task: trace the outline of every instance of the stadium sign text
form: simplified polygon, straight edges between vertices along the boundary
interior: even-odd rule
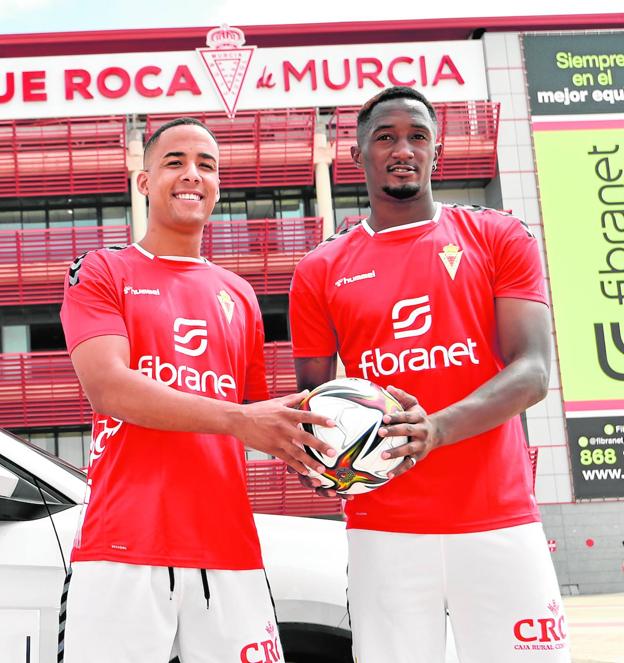
[[[210,30],[207,46],[191,51],[173,51],[142,53],[117,53],[26,58],[0,58],[0,119],[12,119],[138,113],[225,111],[232,118],[237,110],[358,105],[383,88],[392,85],[405,85],[422,89],[432,101],[458,101],[487,99],[487,90],[482,45],[477,41],[345,45],[316,47],[262,48],[244,45],[244,35],[236,27]]]

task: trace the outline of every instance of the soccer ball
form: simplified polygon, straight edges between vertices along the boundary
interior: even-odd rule
[[[310,469],[310,477],[320,479],[322,488],[333,489],[339,494],[350,495],[365,493],[380,487],[388,481],[388,473],[400,464],[404,458],[381,459],[382,452],[407,443],[406,436],[381,438],[378,433],[384,415],[404,410],[398,401],[384,389],[367,380],[356,378],[341,378],[324,383],[312,391],[300,405],[301,409],[321,414],[335,421],[337,426],[331,428],[310,424],[303,424],[304,429],[336,450],[337,456],[329,457],[305,445],[305,450],[310,456],[319,460],[327,469],[322,474]]]

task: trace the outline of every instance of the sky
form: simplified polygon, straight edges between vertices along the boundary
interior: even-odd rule
[[[623,13],[622,0],[524,0],[520,3],[506,3],[499,0],[438,0],[434,2],[375,2],[363,0],[0,0],[0,34],[140,28],[215,26],[225,22],[232,25],[341,22],[346,21],[444,18],[451,17],[607,13]]]

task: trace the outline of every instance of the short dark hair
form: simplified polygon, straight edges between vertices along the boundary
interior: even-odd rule
[[[402,98],[407,99],[412,99],[422,103],[426,107],[430,117],[437,128],[437,117],[435,109],[429,100],[419,91],[406,86],[395,86],[385,89],[370,99],[363,105],[358,113],[357,120],[357,137],[359,142],[367,125],[374,107],[386,101]]]
[[[160,126],[151,136],[146,143],[144,147],[144,164],[148,154],[163,133],[169,129],[177,126],[190,125],[198,126],[208,132],[216,142],[214,143],[218,143],[216,136],[205,124],[196,118],[188,117],[180,117],[169,121]]]

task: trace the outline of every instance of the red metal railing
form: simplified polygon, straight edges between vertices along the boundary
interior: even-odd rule
[[[537,473],[537,465],[538,461],[539,447],[527,447],[528,457],[529,455],[529,460],[531,464],[533,481],[533,488],[535,488],[535,484]]]
[[[295,266],[304,255],[322,240],[322,219],[317,217],[306,218],[295,218],[231,221],[216,221],[206,225],[202,245],[202,254],[212,261],[242,276],[249,281],[257,294],[270,294],[287,293]]]
[[[298,475],[287,472],[286,465],[283,461],[275,459],[263,461],[248,461],[247,468],[247,483],[249,496],[253,511],[257,513],[288,515],[299,515],[303,516],[340,514],[342,510],[342,500],[338,498],[327,498],[319,496],[312,490],[303,486],[299,480]]]
[[[313,184],[314,175],[313,152],[316,109],[307,109],[239,111],[234,119],[228,119],[223,113],[199,113],[189,114],[205,123],[214,133],[219,143],[220,159],[220,179],[222,188],[261,186],[303,186]],[[146,140],[163,124],[177,116],[169,114],[156,114],[147,116],[146,131]]]
[[[124,245],[130,242],[130,226],[94,226],[51,229],[19,230],[0,230],[0,305],[27,305],[62,302],[64,278],[68,267],[72,260],[86,251],[112,245]]]
[[[80,386],[67,351],[52,352],[9,354],[0,354],[0,426],[6,428],[15,428],[85,424],[91,422],[91,407]]]
[[[340,232],[348,229],[357,224],[362,220],[366,218],[366,215],[352,215],[350,216],[345,216],[340,223],[336,229],[336,232]]]
[[[84,118],[63,118],[47,120],[0,120],[0,197],[14,197],[92,193],[124,192],[128,190],[128,176],[126,166],[126,118],[119,116]]]
[[[77,425],[91,423],[91,411],[89,403],[81,388],[67,351],[0,354],[0,428],[22,428]],[[291,342],[272,342],[265,344],[264,350],[267,369],[267,380],[271,397],[284,395],[297,392]]]
[[[292,345],[290,341],[274,342],[265,343],[264,350],[267,378],[267,384],[269,393],[271,397],[277,397],[295,393],[297,392],[296,378],[294,367],[294,360],[292,354]]]
[[[434,181],[453,180],[490,179],[496,174],[496,155],[500,106],[499,102],[478,101],[434,103],[438,119],[438,141],[444,145],[437,169],[431,176]],[[333,163],[333,177],[335,183],[364,183],[364,171],[356,168],[351,158],[350,147],[356,143],[356,128],[358,107],[337,108],[330,121],[330,139],[335,147],[335,159]]]

